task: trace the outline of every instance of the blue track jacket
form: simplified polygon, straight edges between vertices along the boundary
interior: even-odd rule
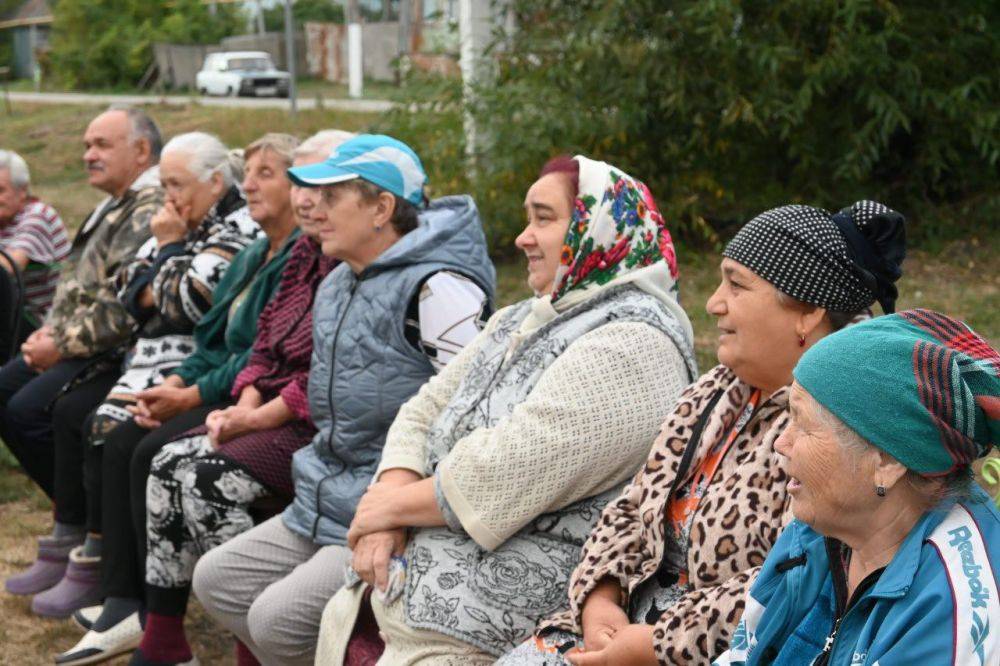
[[[827,666],[1000,666],[1000,605],[997,570],[1000,565],[1000,513],[985,492],[977,486],[970,499],[929,512],[917,523],[879,579],[854,604],[841,619]],[[787,527],[773,548],[747,598],[746,608],[728,650],[715,661],[715,665],[810,664],[820,655],[833,626],[832,578],[824,537],[796,519]]]

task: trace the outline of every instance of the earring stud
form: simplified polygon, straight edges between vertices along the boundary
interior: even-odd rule
[[[878,485],[876,488],[876,492],[877,496],[881,497],[885,497],[886,495],[886,489],[884,486]]]

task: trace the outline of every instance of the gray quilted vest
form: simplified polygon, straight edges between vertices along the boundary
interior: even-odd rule
[[[311,416],[318,431],[311,443],[295,453],[292,465],[295,499],[282,515],[287,528],[321,545],[346,544],[346,533],[356,508],[378,465],[389,426],[402,406],[434,372],[429,359],[406,340],[404,333],[405,313],[411,300],[427,277],[445,269],[471,278],[494,302],[495,272],[488,255],[482,226],[473,200],[467,196],[452,196],[434,200],[420,215],[420,224],[356,276],[345,262],[332,271],[318,287],[313,314],[313,346],[308,393]]]

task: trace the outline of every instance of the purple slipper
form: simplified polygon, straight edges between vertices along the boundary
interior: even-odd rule
[[[57,585],[33,598],[31,606],[32,612],[42,617],[67,618],[79,609],[95,605],[101,601],[100,581],[101,575],[101,558],[84,556],[82,547],[77,547],[69,554],[69,562],[64,575]]]
[[[16,595],[33,595],[44,591],[54,586],[62,579],[68,564],[68,559],[70,551],[82,543],[83,536],[60,539],[56,539],[52,537],[43,537],[38,539],[38,554],[36,559],[29,569],[6,580],[5,587],[8,593]]]

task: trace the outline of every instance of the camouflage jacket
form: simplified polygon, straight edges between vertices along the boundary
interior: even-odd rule
[[[137,251],[150,236],[150,219],[164,205],[163,191],[159,185],[158,169],[152,168],[143,173],[120,199],[104,201],[89,217],[74,239],[70,255],[65,262],[61,279],[46,323],[52,327],[55,343],[64,358],[88,358],[113,349],[132,337],[136,323],[117,297],[114,278],[119,270],[136,256]]]

